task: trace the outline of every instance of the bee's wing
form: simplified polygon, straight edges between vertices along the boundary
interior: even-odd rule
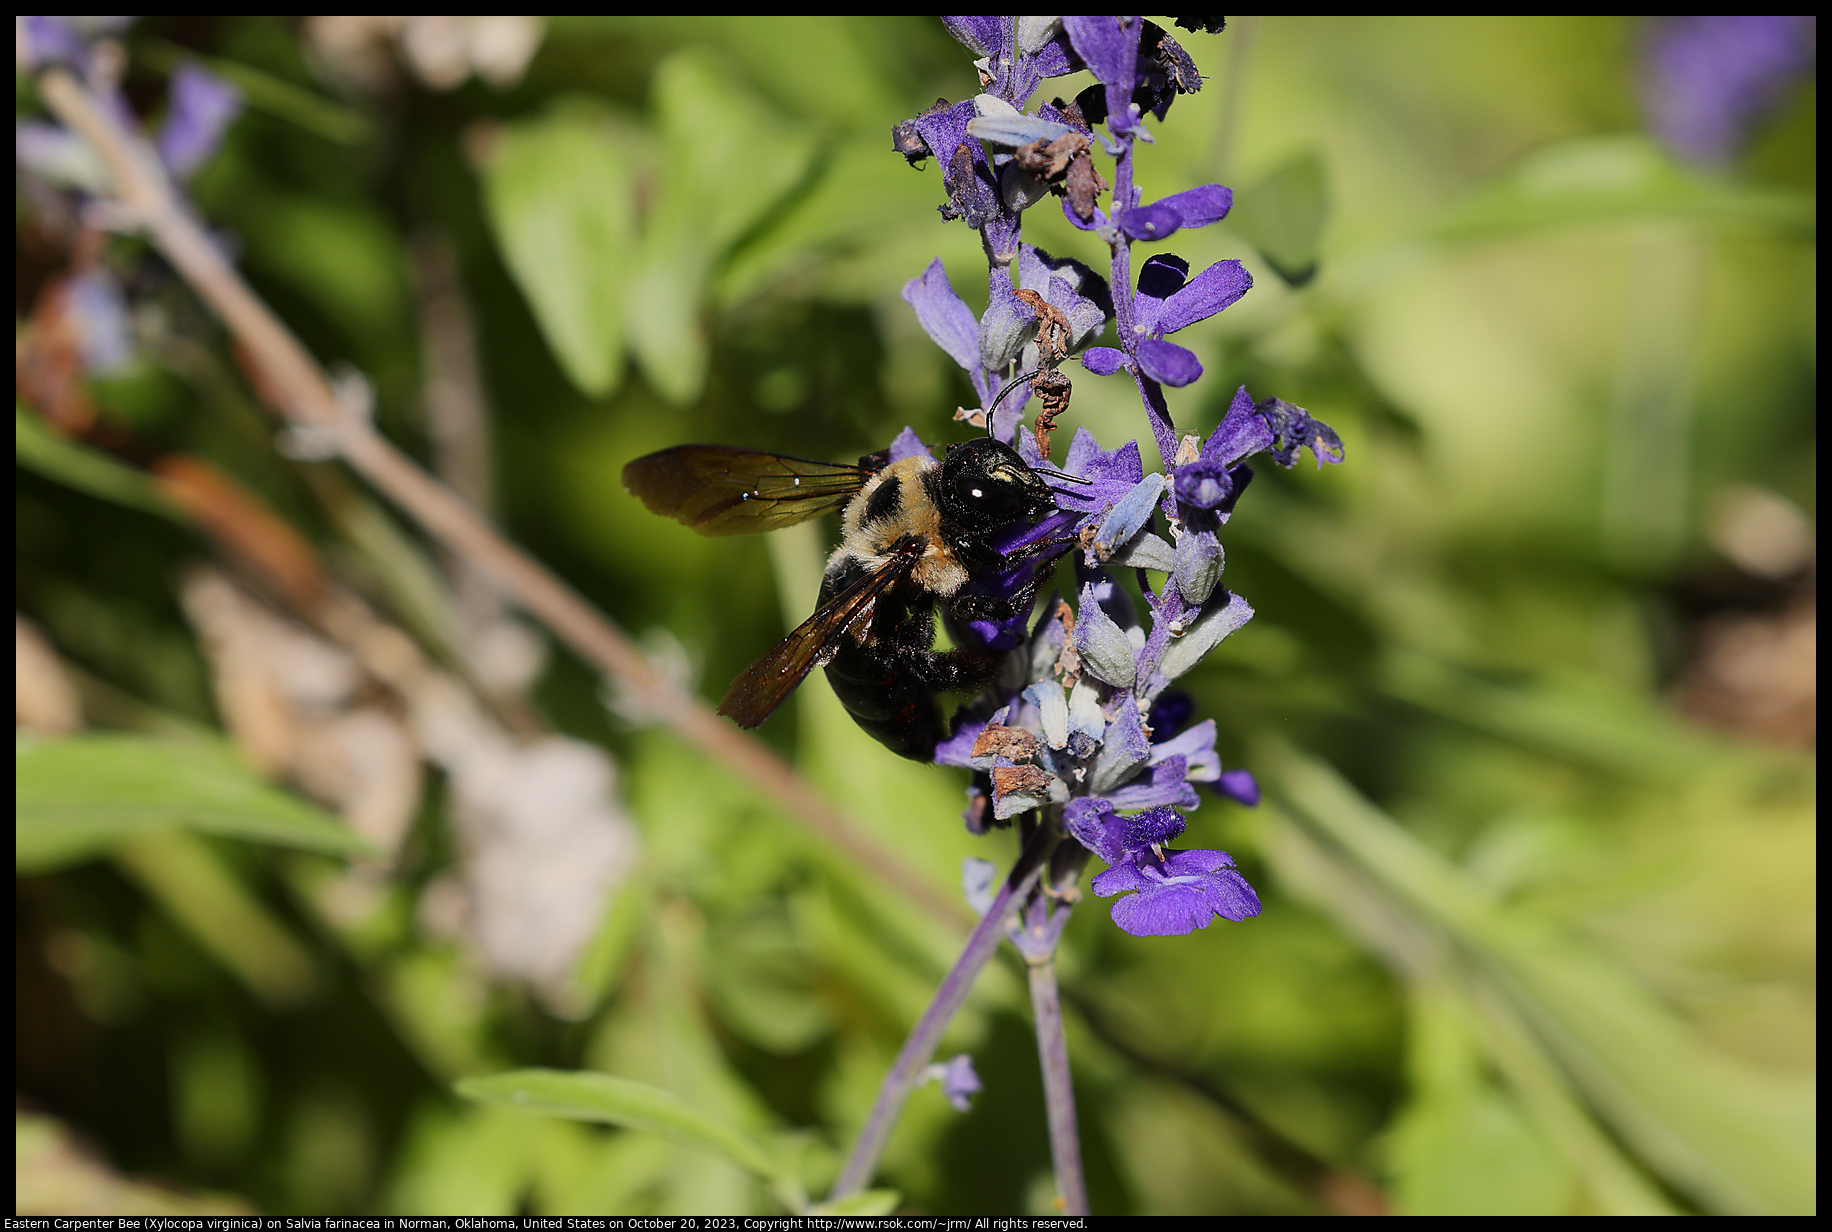
[[[766,531],[797,523],[847,504],[874,472],[859,466],[810,461],[776,454],[720,446],[684,445],[641,457],[625,465],[623,484],[652,511],[673,518],[705,535],[726,535]]]
[[[876,601],[888,588],[907,577],[927,547],[921,540],[906,540],[886,563],[832,598],[777,645],[734,680],[718,710],[745,728],[757,727],[774,712],[838,640],[849,635],[856,625],[869,621]]]

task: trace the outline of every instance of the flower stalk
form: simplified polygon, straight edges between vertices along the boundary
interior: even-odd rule
[[[908,1096],[919,1083],[949,1023],[964,1002],[980,971],[995,953],[1016,904],[1023,902],[1037,883],[1053,837],[1041,829],[1034,834],[966,942],[960,957],[944,978],[930,1004],[909,1034],[881,1085],[865,1123],[827,1200],[831,1204],[863,1188],[870,1180]]]
[[[1201,185],[1146,203],[1137,182],[1137,152],[1178,95],[1201,88],[1195,64],[1167,32],[1139,16],[947,17],[943,23],[974,54],[983,93],[960,104],[941,103],[893,129],[893,148],[914,164],[932,157],[942,166],[943,220],[962,220],[980,234],[989,269],[987,309],[977,315],[954,291],[938,260],[903,290],[925,331],[967,373],[981,406],[958,415],[1014,446],[1029,465],[1057,476],[1055,513],[993,545],[1014,564],[1000,577],[970,583],[1008,600],[1064,555],[1074,555],[1075,585],[1032,622],[1028,608],[1007,621],[954,621],[955,642],[1008,656],[1000,686],[959,712],[935,760],[974,771],[965,821],[976,834],[1017,823],[1025,852],[897,1061],[835,1194],[864,1185],[895,1113],[1003,927],[1028,964],[1053,1160],[1064,1210],[1088,1212],[1054,954],[1089,857],[1108,864],[1090,883],[1095,895],[1116,898],[1111,918],[1132,936],[1176,935],[1258,914],[1260,901],[1226,852],[1174,848],[1202,786],[1248,806],[1258,802],[1258,786],[1245,770],[1222,770],[1214,720],[1192,723],[1190,700],[1171,685],[1253,615],[1251,607],[1220,584],[1224,560],[1219,534],[1253,475],[1246,459],[1262,452],[1286,467],[1308,446],[1320,462],[1341,460],[1336,434],[1292,404],[1237,392],[1208,438],[1179,436],[1165,390],[1187,387],[1204,375],[1200,360],[1168,336],[1224,311],[1253,285],[1241,262],[1227,259],[1198,272],[1168,251],[1134,263],[1131,248],[1221,220],[1233,204],[1229,188]],[[1072,355],[1095,377],[1126,372],[1136,385],[1163,471],[1146,474],[1136,440],[1109,452],[1078,428],[1062,462],[1050,459],[1050,427],[1068,408],[1072,385],[1060,365]],[[1072,227],[1093,233],[1108,246],[1108,277],[1024,242],[1021,212],[1055,195]],[[1096,80],[1069,102],[1058,99],[1025,110],[1043,80],[1086,69]],[[1034,430],[1020,424],[1032,393],[1043,399]],[[1111,190],[1092,159],[1096,151],[1113,158]],[[1138,603],[1115,580],[1128,569],[1138,578]],[[1115,346],[1092,345],[1112,321]],[[1027,374],[1001,403],[1014,371]]]

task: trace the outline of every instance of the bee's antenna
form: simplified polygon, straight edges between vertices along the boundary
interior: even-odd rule
[[[993,420],[997,405],[1004,397],[1020,384],[1033,378],[1042,369],[1033,369],[1014,378],[1004,386],[986,407],[987,432],[989,437],[993,434]]]

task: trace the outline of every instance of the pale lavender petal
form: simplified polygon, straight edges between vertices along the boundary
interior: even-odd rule
[[[1179,593],[1188,602],[1200,605],[1212,594],[1223,572],[1224,554],[1214,530],[1186,528],[1175,546],[1175,564],[1173,575]]]
[[[902,290],[902,297],[914,308],[919,322],[931,339],[963,368],[971,372],[979,367],[978,321],[971,310],[953,290],[939,257],[931,263],[922,276],[907,283]]]
[[[1096,794],[1104,794],[1129,779],[1150,760],[1150,744],[1143,731],[1136,707],[1123,704],[1118,715],[1109,725],[1088,777],[1088,788]]]
[[[1035,336],[1038,322],[1035,311],[1029,304],[1017,297],[1004,268],[993,268],[989,274],[989,306],[979,322],[977,352],[979,365],[992,372],[1003,372],[1018,356],[1027,342]]]
[[[1106,792],[1106,798],[1118,808],[1127,809],[1170,807],[1193,809],[1199,806],[1200,798],[1187,780],[1187,763],[1183,757],[1173,756],[1151,766],[1148,774],[1131,780]]]
[[[972,137],[1008,147],[1014,147],[1037,141],[1048,142],[1079,131],[1067,125],[1049,121],[1038,116],[1025,113],[978,115],[968,123],[966,131]]]
[[[1095,599],[1092,583],[1084,585],[1077,611],[1075,641],[1085,667],[1098,679],[1119,688],[1129,688],[1136,678],[1136,652],[1126,634]]]
[[[893,441],[889,448],[890,461],[894,463],[912,457],[926,457],[933,460],[934,456],[931,450],[918,436],[912,427],[906,426]]]
[[[1194,725],[1176,736],[1153,746],[1152,762],[1172,756],[1184,757],[1187,763],[1186,777],[1192,781],[1212,782],[1220,775],[1220,760],[1215,748],[1217,729],[1216,721],[1210,719]]]
[[[1164,478],[1161,474],[1153,473],[1142,478],[1114,507],[1101,524],[1096,536],[1097,542],[1110,546],[1121,544],[1132,538],[1151,516],[1163,490]]]

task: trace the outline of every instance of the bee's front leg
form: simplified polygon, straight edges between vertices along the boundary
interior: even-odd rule
[[[974,594],[957,594],[949,604],[950,610],[956,618],[968,621],[986,621],[994,623],[1003,623],[1029,611],[1034,603],[1037,592],[1053,575],[1053,568],[1046,567],[1041,569],[1009,597]]]

